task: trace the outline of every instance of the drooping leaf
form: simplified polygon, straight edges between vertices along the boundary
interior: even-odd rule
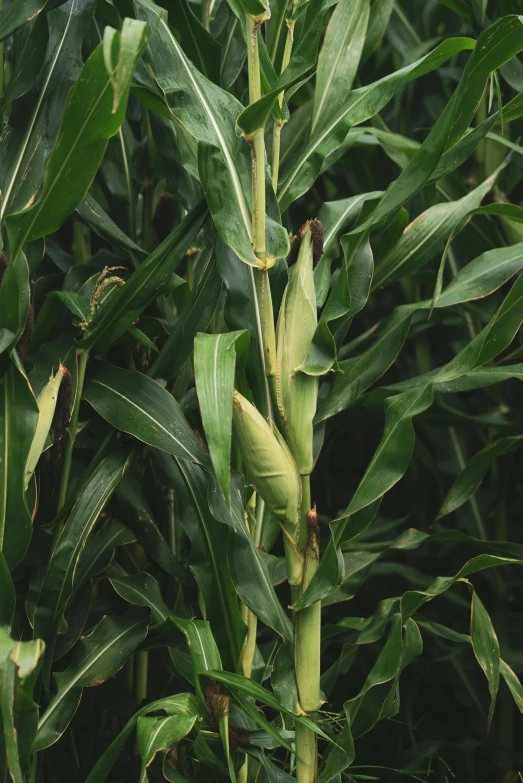
[[[75,571],[82,551],[99,515],[121,479],[128,465],[129,458],[115,452],[102,461],[84,485],[56,542],[41,585],[34,620],[34,627],[37,634],[46,637],[52,629],[56,629],[57,625],[74,588]]]
[[[122,247],[133,254],[133,253],[140,257],[145,255],[145,251],[124,233],[116,224],[88,191],[76,208],[78,215],[98,234],[102,237]]]
[[[278,701],[273,694],[254,681],[241,675],[219,670],[221,671],[209,671],[203,672],[205,676],[216,680],[231,689],[232,693],[236,690],[283,714],[291,715],[295,721],[301,723],[311,729],[320,736],[325,737],[325,735],[321,728],[317,727],[307,718],[301,715],[293,715],[286,710]]]
[[[499,456],[518,449],[523,445],[523,436],[507,436],[491,443],[476,454],[467,464],[454,481],[446,496],[438,513],[438,518],[450,513],[465,503],[475,492],[493,461]]]
[[[123,569],[113,566],[108,569],[107,575],[114,588],[119,595],[130,603],[139,606],[148,606],[152,611],[153,622],[158,623],[166,620],[169,615],[169,610],[162,597],[158,583],[151,575],[144,572],[139,572],[132,574],[127,574]]]
[[[282,181],[278,193],[281,210],[285,209],[309,188],[320,171],[324,160],[344,139],[349,129],[355,125],[360,124],[376,114],[393,96],[405,80],[414,78],[436,68],[447,59],[460,51],[473,48],[474,43],[471,39],[455,38],[443,43],[432,52],[414,63],[368,86],[353,90],[349,99],[345,105],[325,127],[324,129],[313,137],[304,152],[287,172],[286,167],[282,172]]]
[[[500,674],[500,656],[499,643],[490,618],[484,606],[475,591],[472,596],[471,613],[471,637],[473,649],[477,659],[487,678],[491,699],[489,710],[488,724],[490,724],[494,711],[499,684]]]
[[[126,742],[129,737],[135,729],[139,718],[153,712],[162,711],[169,716],[176,716],[187,717],[192,716],[199,717],[201,713],[201,708],[195,696],[190,693],[184,693],[171,696],[151,702],[140,709],[131,717],[123,729],[111,743],[96,763],[87,778],[86,783],[104,783]]]
[[[93,362],[90,369],[89,378],[84,391],[84,397],[96,410],[114,426],[133,435],[144,442],[168,452],[181,459],[192,461],[204,466],[208,466],[209,458],[199,441],[190,428],[176,400],[158,383],[136,371],[122,369],[100,362]]]
[[[137,721],[137,741],[142,763],[140,783],[147,783],[147,768],[152,762],[156,754],[161,750],[169,750],[175,747],[192,729],[198,717],[198,714],[182,714],[163,717],[139,717]]]
[[[72,660],[66,670],[55,675],[56,685],[56,692],[40,718],[37,735],[33,747],[33,751],[40,751],[57,741],[67,727],[78,707],[84,688],[99,685],[116,674],[136,648],[145,639],[149,622],[149,611],[142,608],[131,608],[120,616],[105,616],[90,634],[82,639],[76,647]]]
[[[496,175],[492,175],[479,186],[457,201],[436,204],[417,217],[405,230],[399,241],[376,267],[373,283],[374,288],[393,282],[416,271],[429,261],[432,257],[443,250],[445,244],[456,228],[464,224],[464,218],[476,208],[494,184]]]
[[[486,251],[461,269],[436,300],[435,308],[444,307],[484,297],[496,290],[514,275],[520,271],[523,264],[523,242],[512,246]]]

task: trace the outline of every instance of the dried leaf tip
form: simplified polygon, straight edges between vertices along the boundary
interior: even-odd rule
[[[293,238],[287,259],[288,267],[292,266],[297,260],[302,239],[308,228],[310,232],[313,252],[313,267],[315,268],[322,256],[323,252],[324,232],[323,226],[320,220],[315,219],[306,222],[301,228],[297,235]]]

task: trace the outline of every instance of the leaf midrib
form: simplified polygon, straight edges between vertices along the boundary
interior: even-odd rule
[[[97,379],[91,379],[91,384],[97,384],[105,388],[111,393],[125,401],[138,410],[160,428],[167,436],[178,444],[188,455],[190,461],[199,463],[194,456],[183,444],[180,440],[155,418],[143,407],[142,407],[126,396],[110,386]],[[132,434],[134,434],[128,430],[123,430]]]

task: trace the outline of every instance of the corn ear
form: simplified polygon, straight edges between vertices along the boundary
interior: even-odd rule
[[[56,374],[51,374],[50,378],[41,391],[37,399],[39,414],[36,428],[26,463],[24,478],[24,488],[27,489],[27,487],[42,453],[45,449],[45,445],[51,428],[57,402],[59,390],[63,375],[63,367],[60,365]]]
[[[301,495],[301,485],[299,475],[291,453],[283,440],[279,441],[267,422],[254,406],[235,389],[233,395],[233,434],[241,456],[256,490],[275,515],[293,530],[297,526]]]
[[[303,226],[301,242],[296,263],[291,269],[289,278],[280,309],[277,331],[278,405],[286,440],[294,456],[300,474],[307,475],[313,470],[313,421],[317,404],[318,379],[299,371],[305,360],[317,325],[317,314],[313,270],[313,264],[315,239],[310,222]]]

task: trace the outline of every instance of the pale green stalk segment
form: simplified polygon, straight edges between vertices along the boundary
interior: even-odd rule
[[[305,609],[295,613],[295,672],[300,708],[315,721],[321,705],[320,690],[321,632],[321,602],[318,601]],[[298,588],[292,588],[292,597],[294,602],[306,590],[318,569],[320,553],[319,546],[319,532],[316,509],[311,509],[310,475],[302,476],[302,502],[300,516],[299,546],[302,554],[303,561],[301,582]],[[296,726],[296,771],[297,783],[315,783],[317,776],[317,737],[314,731],[306,726]]]
[[[279,175],[281,137],[281,132],[283,125],[283,120],[275,119],[273,124],[272,153],[271,165],[272,169],[272,186],[275,193],[277,192]],[[295,20],[291,18],[286,19],[287,31],[285,46],[283,55],[281,72],[283,73],[290,61],[294,37],[294,32]],[[278,98],[278,104],[281,112],[283,106],[284,92],[282,91]],[[293,9],[297,4],[297,0],[293,0]]]
[[[277,377],[278,373],[277,362],[276,339],[272,298],[269,275],[267,268],[256,272],[257,298],[260,309],[260,322],[263,346],[264,362],[264,371],[267,379],[269,403],[268,408],[268,416],[272,419],[274,413],[278,411],[277,400]]]
[[[259,129],[249,141],[252,146],[253,165],[252,170],[253,180],[252,191],[253,213],[253,234],[252,238],[254,251],[256,255],[265,267],[265,213],[266,209],[265,188],[265,146],[263,129]],[[253,103],[261,98],[261,82],[259,52],[258,31],[261,24],[248,14],[246,20],[248,51],[247,55],[249,80],[249,102]]]

